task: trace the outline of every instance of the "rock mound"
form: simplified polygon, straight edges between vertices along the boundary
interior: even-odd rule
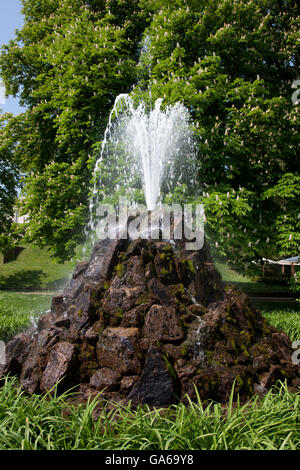
[[[37,330],[33,335],[29,332],[18,335],[7,346],[7,361],[4,372],[18,375],[23,389],[30,393],[46,392],[58,383],[60,392],[78,384],[80,393],[85,397],[102,390],[105,398],[112,400],[130,399],[133,404],[146,403],[152,406],[166,406],[184,398],[186,394],[195,399],[197,389],[202,400],[211,399],[224,403],[228,401],[233,382],[242,402],[257,393],[263,394],[278,380],[287,379],[289,386],[296,389],[300,384],[299,366],[291,362],[292,350],[290,341],[286,334],[269,325],[259,312],[250,305],[247,296],[233,287],[223,290],[221,278],[214,265],[207,244],[199,252],[185,252],[182,243],[140,240],[130,242],[125,240],[97,242],[89,262],[81,262],[75,270],[71,281],[62,294],[53,298],[51,311],[40,318]]]

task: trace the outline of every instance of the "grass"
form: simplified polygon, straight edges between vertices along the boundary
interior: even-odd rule
[[[39,295],[0,291],[0,340],[4,341],[8,341],[12,336],[28,327],[32,321],[35,322],[42,312],[48,310],[51,304],[51,295]]]
[[[6,379],[4,386],[0,390],[0,450],[11,449],[34,450],[156,450],[236,450],[240,449],[263,450],[294,450],[300,446],[300,410],[299,395],[290,393],[285,384],[281,384],[277,390],[273,389],[261,400],[257,397],[245,404],[233,406],[232,399],[226,409],[222,405],[211,402],[205,408],[200,400],[196,403],[190,402],[188,406],[181,403],[164,410],[155,409],[151,410],[146,406],[134,410],[128,405],[117,404],[111,408],[101,401],[101,395],[84,405],[73,405],[68,402],[68,394],[61,395],[27,396],[22,392],[14,379]],[[93,418],[98,407],[98,419]]]
[[[287,334],[292,341],[300,340],[300,312],[296,310],[291,309],[287,310],[271,311],[268,312],[264,311],[263,313],[265,317],[269,322],[270,324],[283,331]]]
[[[7,341],[15,334],[25,329],[41,315],[41,313],[49,309],[53,292],[50,294],[50,290],[55,291],[62,289],[69,279],[77,261],[75,260],[62,264],[57,264],[53,263],[47,250],[29,245],[19,255],[16,260],[9,263],[3,264],[3,256],[0,254],[0,340]],[[42,295],[42,291],[45,294],[49,293],[48,295]],[[35,294],[31,291],[39,291]],[[25,294],[26,291],[31,293]]]
[[[56,290],[62,288],[67,282],[76,264],[76,259],[62,264],[54,264],[47,250],[30,245],[25,247],[16,260],[3,265],[3,256],[0,254],[0,290],[26,291],[39,290]]]
[[[243,276],[238,273],[230,268],[226,263],[216,262],[216,266],[222,277],[223,281],[228,284],[233,284],[235,285],[248,294],[251,294],[255,292],[260,293],[265,292],[269,293],[276,292],[289,292],[289,287],[282,285],[273,285],[265,284],[258,280],[252,279],[246,276]]]
[[[292,341],[300,340],[300,303],[298,302],[289,303],[268,301],[252,301],[253,305],[262,312],[263,316],[267,319],[269,323],[285,333],[289,336]]]

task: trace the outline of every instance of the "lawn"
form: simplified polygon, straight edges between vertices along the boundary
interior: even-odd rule
[[[50,308],[52,296],[66,285],[72,273],[77,262],[77,259],[61,264],[53,263],[47,250],[36,247],[30,245],[25,247],[16,260],[9,263],[3,264],[3,255],[0,256],[0,340],[8,341],[15,334],[25,329],[36,321],[41,314]]]
[[[289,288],[284,285],[273,285],[265,284],[258,280],[252,279],[246,276],[241,275],[229,267],[226,263],[216,262],[216,266],[220,273],[224,282],[227,284],[234,284],[249,295],[256,293],[270,293],[270,295],[275,292],[282,293],[289,292]]]
[[[296,302],[292,304],[287,304],[271,302],[253,302],[256,308],[260,309],[267,320],[271,324],[280,330],[284,331],[288,335],[292,341],[300,340],[300,303]]]
[[[48,251],[31,245],[25,247],[16,260],[3,265],[3,256],[0,254],[0,290],[26,291],[43,290],[54,290],[61,289],[67,282],[76,264],[76,259],[62,264],[58,264],[53,262]]]
[[[77,259],[61,264],[53,263],[47,250],[36,247],[30,245],[25,247],[16,260],[9,263],[3,264],[3,255],[0,256],[0,340],[8,341],[15,334],[25,329],[37,320],[42,313],[50,308],[52,296],[64,287],[68,281],[77,262]]]
[[[37,320],[41,314],[49,309],[51,304],[51,295],[39,294],[31,294],[0,291],[0,340],[7,341],[15,334],[25,329]]]

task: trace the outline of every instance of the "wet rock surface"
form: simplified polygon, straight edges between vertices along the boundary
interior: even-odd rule
[[[70,282],[62,294],[53,298],[51,310],[40,318],[36,332],[21,333],[7,344],[7,362],[1,373],[19,375],[22,387],[29,393],[40,393],[51,389],[58,383],[61,391],[77,385],[85,397],[101,392],[105,398],[113,400],[131,400],[134,405],[147,403],[152,406],[165,406],[185,399],[186,395],[196,400],[196,388],[202,400],[212,399],[224,403],[228,401],[233,383],[242,402],[257,393],[262,395],[279,380],[286,380],[291,390],[296,390],[300,382],[300,367],[291,361],[293,351],[289,338],[284,333],[269,325],[259,312],[252,307],[247,296],[234,287],[223,290],[221,278],[213,263],[207,244],[198,252],[186,252],[180,242],[175,245],[165,241],[136,240],[132,242],[103,240],[95,245],[90,261],[79,263]]]
[[[158,348],[150,348],[148,352],[143,370],[141,376],[133,388],[129,396],[129,398],[135,406],[140,403],[146,403],[151,406],[167,406],[173,401],[176,396],[176,377],[172,377],[168,369],[167,364],[160,351]]]

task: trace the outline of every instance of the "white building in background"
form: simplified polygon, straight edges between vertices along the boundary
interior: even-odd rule
[[[5,87],[3,82],[1,80],[0,83],[0,105],[4,105],[6,104]]]
[[[18,211],[16,211],[14,215],[13,222],[21,224],[22,224],[29,218],[25,215],[20,215]]]
[[[20,215],[20,211],[17,209],[15,209],[14,217],[13,218],[13,222],[20,224],[21,224],[25,223],[28,219],[28,216],[26,215]],[[21,201],[25,198],[21,198],[19,200]]]

